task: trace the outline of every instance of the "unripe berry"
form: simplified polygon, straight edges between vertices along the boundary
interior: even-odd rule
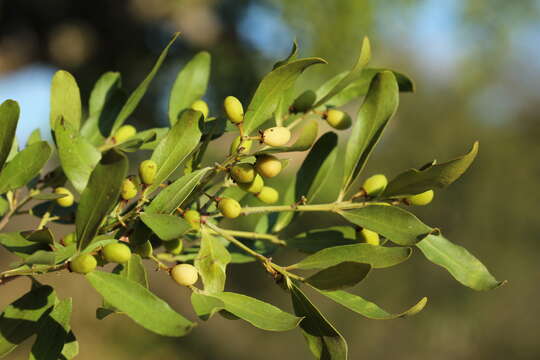
[[[93,255],[89,254],[83,254],[70,261],[69,266],[70,270],[77,273],[84,274],[88,273],[92,271],[96,268],[97,264],[97,260]]]
[[[70,190],[64,187],[59,187],[54,190],[55,194],[67,195],[63,197],[56,199],[56,202],[59,206],[64,207],[69,207],[73,205],[74,201],[74,197]]]
[[[198,211],[194,210],[187,210],[183,215],[185,220],[190,224],[193,229],[199,230],[200,228],[200,214]]]
[[[77,233],[73,232],[69,234],[68,234],[63,238],[62,242],[64,246],[69,246],[67,245],[75,244],[76,242],[76,234]]]
[[[198,100],[191,104],[191,109],[198,111],[200,111],[203,115],[203,119],[206,119],[209,113],[209,108],[207,104],[204,100]]]
[[[264,182],[262,178],[259,174],[257,174],[252,182],[248,183],[240,183],[238,184],[240,188],[241,188],[245,191],[256,194],[257,193],[259,193],[262,189],[264,185]]]
[[[432,202],[432,201],[434,197],[434,192],[433,190],[429,190],[422,193],[408,197],[405,199],[409,202],[408,203],[412,205],[423,206],[427,205]]]
[[[282,127],[271,127],[273,128],[266,129],[263,133],[262,139],[265,144],[271,146],[277,147],[278,146],[282,146],[288,143],[291,137],[291,134],[288,128]]]
[[[381,194],[385,189],[388,183],[386,176],[381,174],[377,174],[370,177],[363,182],[362,188],[368,196],[377,196]]]
[[[146,160],[142,162],[141,162],[139,166],[139,175],[141,179],[141,180],[144,184],[149,185],[153,184],[157,171],[157,165],[155,161],[151,160]]]
[[[258,156],[255,164],[256,171],[261,175],[267,178],[271,178],[277,176],[281,172],[282,168],[282,164],[280,160],[276,157],[272,155],[262,155]]]
[[[244,117],[244,112],[242,104],[236,97],[232,96],[227,96],[224,101],[224,109],[227,116],[232,123],[238,124],[242,122]]]
[[[242,209],[240,204],[236,200],[229,198],[222,198],[218,203],[218,208],[222,215],[228,218],[234,218],[238,217],[241,213]]]
[[[230,172],[231,177],[238,183],[251,183],[254,179],[256,174],[254,166],[251,164],[244,163],[233,166],[231,169]]]
[[[272,204],[276,203],[279,199],[279,192],[273,188],[266,186],[265,185],[257,195],[257,198],[263,202],[267,204]]]
[[[138,191],[138,190],[135,184],[129,179],[125,179],[122,184],[121,191],[121,195],[122,199],[127,200],[129,200],[133,198],[137,195]]]
[[[113,138],[115,143],[121,143],[127,140],[133,136],[137,133],[137,131],[135,127],[131,125],[123,125],[116,131]]]
[[[182,252],[183,248],[183,244],[182,240],[178,239],[170,241],[166,241],[163,243],[165,248],[170,254],[174,255],[178,255]]]
[[[107,245],[103,248],[101,252],[105,260],[109,262],[120,263],[120,264],[128,262],[130,259],[132,254],[130,248],[126,245],[122,243],[113,243]]]
[[[242,141],[241,136],[237,136],[233,141],[231,144],[230,150],[230,154],[232,154],[238,152],[238,154],[248,154],[251,148],[252,142],[252,140],[246,140],[248,139],[243,140]]]
[[[342,111],[334,109],[327,110],[327,112],[325,117],[329,125],[334,128],[339,130],[343,130],[349,128],[352,123],[351,117],[346,113]]]
[[[371,244],[372,245],[380,245],[380,239],[378,234],[377,233],[365,228],[358,232],[358,240],[363,243]]]
[[[176,283],[183,286],[190,286],[196,283],[198,279],[198,274],[197,270],[193,265],[187,264],[180,264],[174,266],[171,270],[171,276]]]
[[[293,112],[297,113],[298,112],[305,112],[311,108],[314,103],[316,99],[316,94],[314,91],[310,90],[306,90],[295,99],[293,103],[292,108]]]

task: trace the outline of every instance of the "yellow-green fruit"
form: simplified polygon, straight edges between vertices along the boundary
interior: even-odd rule
[[[56,202],[59,206],[64,207],[69,207],[73,205],[74,201],[74,197],[70,190],[64,187],[59,187],[54,190],[55,194],[67,195],[63,197],[56,199]]]
[[[198,211],[194,210],[187,210],[183,215],[185,220],[190,224],[193,229],[199,230],[200,228],[200,214]]]
[[[238,183],[251,183],[254,179],[256,174],[254,166],[251,164],[244,163],[233,166],[231,169],[230,172],[231,177]]]
[[[138,190],[135,184],[129,179],[125,179],[122,184],[121,191],[121,195],[122,199],[127,200],[129,200],[133,198],[137,195],[138,191]]]
[[[360,242],[367,243],[373,245],[379,245],[380,243],[380,239],[378,234],[377,233],[370,230],[363,228],[358,234],[358,239]]]
[[[97,260],[93,255],[87,254],[82,254],[77,257],[70,262],[69,266],[71,271],[77,273],[84,274],[88,273],[92,271],[96,268],[97,264]]]
[[[282,164],[280,160],[276,157],[271,155],[262,155],[258,156],[255,164],[256,171],[261,175],[267,178],[271,178],[277,176],[281,172],[282,168]]]
[[[326,119],[329,125],[334,128],[339,130],[343,130],[349,128],[352,123],[351,117],[346,113],[342,111],[334,109],[327,110]]]
[[[271,127],[273,128],[266,129],[263,133],[263,141],[266,145],[273,146],[282,146],[288,143],[291,137],[291,134],[288,128],[282,127]]]
[[[381,174],[377,174],[370,177],[363,182],[362,188],[366,193],[367,195],[372,196],[377,196],[381,194],[385,189],[388,183],[386,176]]]
[[[120,263],[120,264],[128,262],[130,259],[132,254],[130,248],[126,245],[122,243],[113,243],[107,245],[103,248],[101,252],[105,260],[109,262]]]
[[[115,143],[121,143],[127,140],[133,136],[137,133],[137,131],[135,127],[131,125],[123,125],[116,131],[114,135],[114,139]]]
[[[310,90],[306,90],[295,99],[292,106],[293,108],[293,112],[305,112],[311,108],[314,103],[316,99],[316,94],[314,91]]]
[[[429,190],[422,193],[408,197],[405,199],[412,205],[423,206],[427,205],[432,202],[432,201],[434,197],[434,192],[433,190]]]
[[[196,283],[198,279],[198,274],[197,270],[193,265],[187,264],[180,264],[174,266],[171,270],[171,276],[176,283],[183,286],[190,286]]]
[[[242,104],[236,97],[232,96],[227,96],[224,101],[224,109],[227,116],[232,123],[238,124],[242,122],[244,117],[244,112]]]
[[[228,218],[235,218],[239,216],[242,210],[241,205],[236,200],[229,198],[222,198],[218,203],[218,208],[222,215]]]
[[[252,140],[246,140],[248,139],[243,140],[242,141],[241,136],[237,136],[231,144],[230,150],[230,154],[232,154],[236,152],[238,152],[238,154],[248,154],[251,148],[252,142]]]
[[[63,241],[64,246],[67,246],[76,243],[76,234],[77,233],[73,232],[69,234],[68,234],[64,237],[62,243]]]
[[[183,244],[182,240],[178,239],[170,241],[166,241],[163,243],[165,248],[170,254],[174,255],[178,255],[182,252],[183,248]]]
[[[257,193],[257,198],[263,202],[267,204],[272,204],[276,203],[279,199],[279,192],[273,188],[265,186],[264,186],[258,194]]]
[[[142,162],[141,161],[139,168],[139,175],[141,179],[141,180],[144,184],[149,185],[153,184],[157,171],[157,165],[155,161],[151,160],[146,160]]]
[[[241,188],[245,191],[252,193],[259,193],[262,189],[264,185],[264,182],[262,178],[259,174],[257,174],[252,182],[248,183],[240,183],[238,184],[240,188]]]
[[[206,119],[209,113],[209,108],[207,104],[204,100],[197,100],[191,105],[191,109],[198,111],[199,111],[203,114],[203,118]]]

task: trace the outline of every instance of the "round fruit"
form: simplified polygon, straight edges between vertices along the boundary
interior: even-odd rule
[[[120,263],[120,264],[128,262],[130,259],[132,254],[130,248],[126,245],[122,243],[113,243],[107,245],[103,248],[101,252],[105,260],[109,262]]]
[[[82,254],[77,257],[70,262],[69,266],[71,271],[77,273],[84,274],[88,273],[92,271],[96,268],[97,264],[97,260],[93,255],[87,254]]]
[[[408,197],[405,199],[412,205],[423,206],[427,205],[432,202],[432,201],[434,197],[434,192],[433,190],[429,190],[422,193]]]
[[[231,177],[238,183],[251,183],[254,179],[256,174],[254,166],[251,164],[244,163],[233,166],[231,169],[230,172]]]
[[[334,109],[327,110],[326,119],[329,125],[334,128],[339,130],[343,130],[349,128],[352,123],[351,117],[346,113],[342,111]]]
[[[295,99],[293,103],[292,108],[293,112],[297,113],[298,112],[302,112],[302,113],[307,111],[311,108],[314,103],[316,99],[316,94],[314,91],[310,90],[306,90]]]
[[[193,265],[187,264],[180,264],[174,266],[171,270],[171,276],[176,283],[183,286],[190,286],[196,283],[198,279],[198,274],[197,270]]]
[[[63,245],[66,246],[76,243],[76,233],[74,232],[71,233],[66,235],[63,239]]]
[[[197,100],[191,105],[191,109],[198,111],[200,111],[203,115],[203,119],[206,119],[209,113],[209,108],[207,104],[204,100]]]
[[[242,209],[240,204],[236,200],[229,198],[223,198],[219,201],[218,206],[218,208],[222,215],[228,218],[234,218],[238,217],[241,213]]]
[[[282,168],[282,164],[280,160],[276,157],[271,155],[262,155],[258,156],[255,164],[256,171],[261,175],[265,177],[270,178],[277,176],[281,172]]]
[[[178,255],[182,252],[183,248],[183,244],[182,240],[178,239],[170,241],[166,241],[163,243],[165,248],[169,253],[174,255]]]
[[[133,198],[137,195],[138,191],[138,190],[135,184],[129,179],[125,179],[122,184],[121,191],[121,195],[122,199],[127,200],[129,200]]]
[[[244,112],[242,104],[236,97],[232,96],[227,96],[224,101],[224,109],[227,116],[232,123],[238,124],[242,122],[244,117]]]
[[[373,245],[379,245],[380,243],[380,239],[378,234],[377,233],[370,230],[364,228],[358,233],[358,237],[359,241],[365,243]]]
[[[257,198],[263,202],[267,204],[272,204],[276,203],[279,199],[279,192],[273,188],[265,186],[264,186],[258,194],[257,193]]]
[[[239,187],[245,191],[256,194],[257,193],[259,193],[262,189],[264,185],[264,182],[262,178],[259,174],[256,174],[256,175],[253,181],[249,183],[238,183]]]
[[[232,154],[236,152],[239,154],[248,154],[251,148],[252,142],[252,140],[241,140],[241,136],[237,136],[232,143],[230,149],[230,154]]]
[[[135,127],[131,125],[123,125],[116,131],[114,135],[114,139],[115,143],[121,143],[127,140],[133,136],[137,133],[137,131]]]
[[[381,174],[377,174],[370,177],[363,182],[362,188],[368,196],[377,196],[381,194],[385,189],[388,183],[386,176]]]
[[[183,215],[185,220],[190,224],[193,229],[199,230],[200,228],[200,214],[198,211],[194,210],[187,210]]]
[[[63,197],[56,199],[56,202],[59,206],[64,207],[69,207],[73,205],[74,201],[74,197],[70,190],[64,187],[59,187],[54,190],[54,193],[63,195],[67,195]]]
[[[291,137],[291,134],[288,128],[282,127],[271,127],[273,128],[266,129],[263,133],[263,141],[266,145],[273,146],[282,146],[288,143]]]
[[[144,184],[149,185],[153,184],[157,171],[157,165],[155,161],[151,160],[144,160],[144,161],[140,163],[139,170],[139,175],[141,179],[141,180]]]

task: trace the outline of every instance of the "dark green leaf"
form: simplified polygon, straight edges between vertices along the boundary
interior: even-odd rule
[[[352,227],[349,226],[345,227],[334,227],[326,229],[310,231],[286,240],[288,246],[295,248],[306,253],[314,253],[323,249],[336,246],[357,244],[359,240],[356,240],[355,231]]]
[[[45,250],[48,248],[47,244],[33,242],[28,240],[24,237],[18,232],[14,232],[10,233],[0,233],[0,244],[13,254],[25,259],[30,255],[39,250]]]
[[[74,358],[78,355],[79,351],[79,345],[77,340],[75,336],[72,331],[70,331],[67,336],[64,346],[61,353],[61,357],[60,360],[70,360]]]
[[[81,107],[81,101],[79,88],[75,79],[68,71],[60,70],[55,73],[52,80],[51,87],[50,110],[50,121],[51,129],[55,129],[57,121],[61,118],[70,124],[73,129],[78,133],[80,127],[82,110]]]
[[[50,200],[55,200],[66,196],[68,195],[62,194],[52,193],[48,193],[38,192],[40,193],[33,194],[30,196],[34,199],[39,200],[45,200],[49,201]]]
[[[199,253],[194,263],[203,281],[205,292],[214,293],[223,291],[225,285],[226,275],[226,266],[231,260],[231,256],[220,239],[216,238],[207,231],[203,229]]]
[[[371,269],[371,265],[357,262],[353,262],[347,261],[348,262],[343,262],[320,271],[306,279],[306,282],[317,289],[326,290],[336,290],[348,287],[352,287],[362,280],[367,276]]]
[[[29,360],[58,360],[64,348],[65,343],[68,339],[68,335],[70,330],[70,323],[72,307],[72,299],[70,298],[61,301],[57,304],[48,316],[44,320],[37,334],[37,338],[31,350]]]
[[[54,245],[55,241],[55,239],[54,235],[50,229],[48,228],[44,228],[42,229],[24,232],[23,233],[27,240],[34,242],[37,242],[45,244]]]
[[[502,285],[506,281],[497,281],[480,261],[464,248],[451,242],[440,235],[430,235],[416,245],[426,257],[430,261],[448,270],[453,277],[462,284],[475,290],[483,291],[493,289]]]
[[[20,110],[17,102],[12,100],[5,100],[0,106],[0,170],[7,159],[12,147],[15,136]]]
[[[166,241],[178,239],[184,234],[191,229],[191,225],[182,218],[177,216],[164,214],[142,213],[140,215],[141,220],[162,240]]]
[[[300,131],[299,130],[300,135],[293,145],[289,146],[273,147],[266,147],[256,153],[257,154],[268,154],[290,152],[295,152],[304,151],[310,148],[313,144],[317,138],[318,130],[318,122],[315,120],[310,120],[304,125]]]
[[[54,252],[41,250],[39,250],[29,256],[24,260],[24,264],[32,266],[33,265],[54,265],[55,263],[56,258]]]
[[[199,318],[205,321],[209,319],[216,313],[224,309],[225,305],[221,300],[215,297],[193,292],[191,296],[191,303],[195,312]]]
[[[273,70],[284,65],[285,65],[295,59],[296,59],[298,51],[298,45],[296,39],[295,39],[292,46],[291,50],[288,56],[285,58],[275,63],[273,67]]]

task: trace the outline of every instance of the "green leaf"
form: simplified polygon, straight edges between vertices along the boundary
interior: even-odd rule
[[[194,264],[201,276],[205,291],[209,293],[214,293],[223,291],[225,285],[226,275],[226,266],[231,262],[231,256],[221,241],[209,233],[205,230],[203,230],[201,240],[200,250],[197,257],[194,262]]]
[[[77,253],[77,249],[76,244],[71,244],[67,246],[63,246],[57,244],[54,253],[55,258],[54,263],[56,264],[60,264],[66,261],[72,257]]]
[[[435,188],[443,188],[451,184],[464,174],[476,157],[478,150],[478,142],[475,142],[470,152],[463,156],[447,162],[430,166],[423,170],[410,169],[400,174],[389,183],[382,196],[386,197],[414,195]]]
[[[104,154],[100,162],[95,168],[91,175],[86,188],[82,193],[77,210],[75,224],[78,244],[78,248],[81,250],[88,246],[92,241],[98,230],[104,217],[108,215],[115,205],[119,197],[122,183],[127,175],[128,166],[128,162],[125,156],[112,150]]]
[[[422,298],[419,302],[407,310],[396,314],[391,314],[384,310],[374,303],[366,300],[358,296],[341,290],[335,291],[325,291],[316,289],[322,294],[327,297],[349,309],[369,319],[385,320],[408,317],[415,315],[421,311],[425,306],[427,302],[427,297]]]
[[[292,46],[291,50],[288,56],[285,58],[279,61],[274,64],[273,69],[274,70],[279,67],[280,67],[289,63],[293,60],[296,59],[298,51],[298,45],[296,39],[295,39]]]
[[[193,292],[191,295],[191,303],[195,312],[199,318],[205,321],[209,319],[216,313],[224,309],[225,305],[221,300],[215,297]]]
[[[137,323],[147,329],[163,336],[173,336],[178,337],[187,334],[195,324],[191,322],[170,308],[170,306],[147,289],[138,283],[118,275],[99,271],[94,271],[86,275],[86,277],[94,288],[103,296],[104,300],[119,310],[127,315]]]
[[[430,235],[416,245],[426,257],[430,261],[446,269],[457,281],[466,286],[475,290],[482,291],[494,289],[504,284],[507,281],[497,281],[480,261],[464,248],[451,242],[440,235]]]
[[[61,357],[60,360],[70,360],[76,357],[79,353],[79,345],[77,340],[75,336],[72,331],[70,331],[67,336],[64,346],[61,353]]]
[[[157,173],[153,184],[147,188],[147,194],[156,189],[161,183],[168,179],[187,157],[189,156],[199,143],[201,136],[201,132],[199,128],[199,122],[202,117],[200,112],[188,109],[183,111],[175,125],[171,129],[158,145],[152,154],[151,160],[155,161],[158,167]]]
[[[28,240],[24,237],[18,232],[13,232],[9,233],[0,233],[0,244],[13,254],[22,258],[25,259],[32,254],[39,250],[44,250],[48,249],[48,245],[43,243],[38,243]]]
[[[15,136],[20,111],[18,103],[12,100],[5,100],[0,106],[0,169],[2,168],[7,159],[12,147]]]
[[[358,113],[356,122],[353,126],[346,148],[344,167],[344,179],[342,187],[343,191],[345,191],[364,166],[372,150],[378,141],[387,123],[395,113],[397,109],[399,101],[399,96],[397,84],[395,77],[390,71],[384,71],[376,75],[370,85],[368,93]]]
[[[55,134],[60,161],[64,172],[73,185],[76,190],[80,193],[86,188],[91,173],[101,158],[101,152],[99,151],[73,128],[71,124],[61,119],[56,125]]]
[[[38,142],[42,141],[41,133],[39,128],[32,131],[32,132],[28,138],[26,143],[26,147]]]
[[[58,360],[64,348],[64,345],[68,339],[68,335],[70,330],[70,322],[72,307],[72,299],[70,298],[61,301],[57,304],[48,316],[44,320],[37,334],[37,338],[31,350],[29,360]]]
[[[179,33],[176,33],[160,55],[154,66],[150,72],[147,76],[132,93],[129,97],[116,118],[113,125],[111,133],[114,133],[126,120],[134,111],[138,105],[165,59],[171,46],[175,41],[179,35]]]
[[[344,77],[337,82],[326,94],[315,103],[314,107],[317,107],[327,102],[334,96],[339,93],[344,89],[352,82],[358,78],[362,72],[363,68],[367,65],[371,57],[371,49],[369,39],[366,37],[364,37],[362,44],[360,53],[356,63],[349,73]]]
[[[355,231],[351,226],[344,227],[338,226],[340,227],[333,227],[325,229],[318,229],[307,232],[286,240],[288,246],[295,248],[305,253],[314,253],[320,250],[331,247],[336,246],[358,244],[358,239],[357,241]]]
[[[184,234],[192,228],[190,224],[182,218],[177,216],[164,214],[142,213],[140,215],[141,220],[162,240],[167,241],[178,239]]]
[[[206,92],[207,87],[210,74],[211,61],[211,57],[208,52],[204,51],[195,55],[185,66],[179,73],[172,88],[169,100],[169,120],[171,125],[175,124],[182,110],[189,108],[193,102],[201,98]]]
[[[0,316],[0,358],[10,353],[13,349],[35,333],[38,328],[38,322],[44,313],[53,306],[56,300],[56,295],[51,286],[35,286],[29,292],[6,307]]]
[[[395,206],[369,205],[358,209],[344,211],[340,211],[339,214],[349,221],[354,224],[375,232],[383,236],[396,244],[406,246],[413,245],[420,241],[430,234],[439,232],[438,230],[430,227],[420,221],[417,217],[405,210]]]
[[[300,323],[300,327],[311,351],[316,359],[325,360],[346,360],[348,351],[346,342],[342,335],[336,330],[295,284],[290,284],[290,291],[295,314],[303,318]]]
[[[55,73],[52,80],[51,87],[50,110],[50,121],[51,129],[55,129],[57,121],[61,118],[70,124],[73,129],[78,133],[80,127],[82,110],[80,93],[79,88],[75,79],[69,72],[62,70]]]
[[[299,131],[300,135],[293,145],[289,146],[273,147],[266,147],[261,150],[256,152],[255,155],[264,154],[282,153],[289,152],[299,152],[304,151],[310,148],[313,144],[317,138],[318,132],[318,122],[315,120],[311,120],[306,123],[303,128]]]
[[[25,185],[38,175],[40,171],[46,164],[51,154],[51,148],[46,142],[42,141],[25,148],[25,149],[20,152],[8,163],[0,173],[0,194],[19,188]]]
[[[250,134],[263,124],[267,119],[271,117],[280,100],[280,96],[283,92],[291,87],[302,72],[311,65],[322,63],[326,63],[323,59],[317,58],[306,58],[293,61],[287,64],[277,68],[264,77],[258,87],[246,111],[244,121],[244,129],[246,134]]]
[[[24,260],[24,264],[31,266],[36,265],[48,265],[50,266],[55,264],[56,257],[55,256],[54,252],[41,250],[39,250],[29,256]]]
[[[207,167],[183,176],[178,179],[161,191],[145,209],[147,213],[154,213],[171,214],[182,204],[200,183],[202,178],[204,177],[211,168]]]
[[[52,245],[56,244],[55,243],[55,239],[54,235],[50,229],[46,227],[42,229],[25,232],[23,232],[23,234],[29,241],[42,243]]]
[[[371,270],[371,265],[357,262],[346,261],[322,270],[307,278],[306,282],[317,289],[326,290],[336,290],[348,287],[352,287],[365,278]]]
[[[290,268],[305,269],[324,269],[338,264],[344,262],[355,262],[369,264],[374,268],[381,268],[392,267],[405,261],[412,255],[412,248],[377,246],[363,243],[355,244],[330,247],[319,251],[312,255],[306,257],[298,263],[290,266]]]

